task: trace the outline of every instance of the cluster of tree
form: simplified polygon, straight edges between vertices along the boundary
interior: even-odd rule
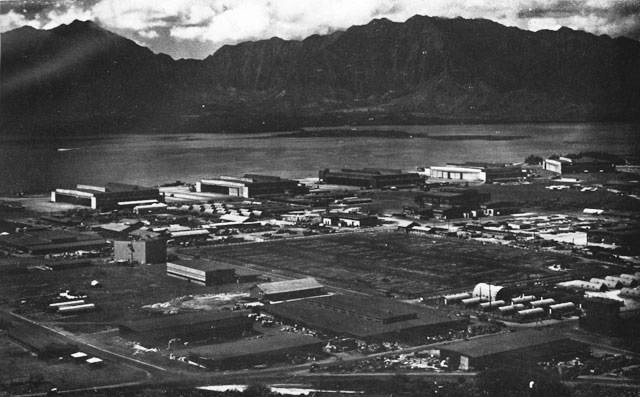
[[[524,162],[528,165],[538,165],[542,164],[543,160],[543,158],[532,154],[525,158]]]

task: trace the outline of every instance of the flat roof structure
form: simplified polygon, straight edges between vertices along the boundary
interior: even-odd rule
[[[319,171],[319,180],[324,183],[338,185],[359,186],[373,188],[382,188],[397,185],[414,185],[422,181],[421,176],[417,173],[404,173],[400,170],[390,169],[381,169],[366,168],[358,170],[352,169],[343,169],[339,171],[332,171],[325,169]]]
[[[163,202],[165,197],[160,194],[159,189],[134,185],[110,182],[103,186],[96,186],[79,184],[74,188],[67,189],[61,188],[57,189],[51,193],[51,202],[64,202],[79,205],[88,206],[93,209],[108,210],[119,208],[121,203],[125,203],[154,200],[158,202]]]
[[[246,174],[242,177],[237,177],[221,176],[216,179],[207,179],[196,182],[196,191],[200,193],[205,192],[215,193],[250,198],[248,197],[267,196],[289,194],[301,194],[308,193],[308,189],[295,180],[287,179],[275,176],[271,176],[252,174]]]
[[[286,360],[287,355],[303,352],[320,353],[321,349],[324,344],[322,340],[309,335],[294,333],[281,333],[273,335],[264,335],[260,338],[246,339],[189,349],[184,352],[196,357],[195,361],[210,368],[234,368],[251,366],[266,363]]]
[[[315,278],[305,278],[299,279],[257,284],[250,288],[250,294],[252,298],[262,300],[264,299],[274,301],[279,301],[320,295],[324,293],[324,286],[318,282]]]
[[[235,281],[235,268],[231,265],[204,259],[196,259],[194,260],[178,260],[167,262],[167,275],[174,277],[183,279],[203,285],[223,284],[222,283]]]
[[[532,360],[582,350],[587,346],[582,343],[575,341],[557,332],[536,330],[524,330],[520,331],[475,338],[470,340],[450,343],[441,347],[441,357],[449,356],[453,358],[455,363],[459,363],[459,369],[466,370],[472,368],[482,368],[507,361]]]
[[[462,316],[449,317],[435,310],[420,306],[407,304],[383,298],[340,295],[334,295],[327,297],[320,297],[265,306],[264,310],[280,318],[315,329],[332,334],[343,335],[370,340],[399,339],[410,339],[466,326],[469,322],[469,318]]]
[[[99,236],[93,233],[87,233],[73,232],[65,230],[36,230],[23,233],[17,233],[0,236],[0,246],[5,246],[17,249],[23,251],[27,251],[33,254],[41,254],[61,252],[68,252],[83,249],[90,249],[101,248],[107,246],[106,241]]]
[[[221,312],[215,311],[206,311],[194,313],[151,317],[143,319],[125,322],[119,324],[120,335],[130,339],[134,339],[144,344],[161,343],[173,338],[178,338],[190,340],[201,340],[234,335],[239,336],[245,331],[252,331],[253,321],[247,316],[248,312],[244,311]]]

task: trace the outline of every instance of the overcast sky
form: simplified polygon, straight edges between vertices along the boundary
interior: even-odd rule
[[[374,18],[387,18],[401,23],[415,14],[446,17],[485,18],[507,25],[535,31],[543,29],[555,30],[562,26],[613,36],[625,36],[640,40],[640,0],[509,0],[505,1],[485,0],[76,0],[0,0],[0,28],[2,32],[27,25],[41,29],[50,29],[77,19],[94,21],[103,27],[133,40],[157,52],[164,52],[175,58],[204,58],[223,45],[278,36],[285,39],[301,39],[315,33],[324,34],[367,23]]]

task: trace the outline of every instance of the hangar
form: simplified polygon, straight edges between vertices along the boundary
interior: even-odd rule
[[[253,197],[289,194],[301,194],[308,193],[308,189],[297,181],[278,177],[252,174],[246,174],[242,177],[237,177],[221,176],[216,179],[202,180],[196,183],[196,192],[208,192],[248,198]]]
[[[193,260],[175,260],[167,263],[167,276],[183,279],[202,285],[208,286],[216,284],[221,284],[235,281],[235,267],[217,262],[201,259]]]
[[[165,343],[174,338],[179,338],[185,341],[207,340],[240,337],[242,334],[253,330],[253,320],[248,317],[248,313],[239,311],[231,312],[220,312],[207,311],[198,313],[171,315],[159,317],[152,317],[119,324],[119,333],[122,337],[139,342],[145,346],[152,346]]]
[[[92,209],[109,210],[118,208],[122,205],[129,205],[135,202],[143,202],[148,203],[152,201],[159,202],[164,202],[164,197],[160,194],[159,189],[119,183],[113,183],[109,182],[104,186],[97,186],[78,184],[75,189],[57,189],[51,193],[51,202],[62,202],[91,207]]]
[[[320,339],[304,334],[283,333],[274,335],[264,335],[260,339],[253,338],[234,341],[208,346],[204,346],[188,350],[188,354],[195,362],[208,368],[222,369],[245,368],[249,366],[261,365],[269,363],[282,362],[297,354],[320,354],[325,343]]]
[[[403,303],[387,299],[368,296],[346,295],[333,295],[289,302],[273,305],[264,306],[263,309],[286,322],[294,323],[331,334],[358,338],[370,341],[378,341],[394,339],[405,340],[419,340],[425,336],[462,328],[466,327],[469,322],[469,318],[464,316],[448,316],[435,310],[420,306]]]
[[[579,352],[588,348],[585,344],[568,338],[552,331],[528,330],[514,332],[479,338],[448,344],[440,349],[440,357],[449,357],[452,362],[451,366],[460,370],[481,369],[507,362],[513,363],[522,362],[534,362],[559,355]]]

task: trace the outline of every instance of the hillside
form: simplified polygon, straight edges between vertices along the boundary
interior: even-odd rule
[[[486,20],[449,19],[415,16],[401,24],[382,19],[324,36],[315,35],[298,42],[275,38],[224,47],[204,60],[176,60],[152,52],[93,23],[76,21],[45,32],[26,27],[2,34],[1,103],[1,130],[7,134],[106,133],[137,131],[245,131],[293,129],[308,125],[449,123],[454,122],[603,121],[639,120],[640,112],[640,42],[625,38],[611,38],[568,29],[533,32],[511,28]]]

